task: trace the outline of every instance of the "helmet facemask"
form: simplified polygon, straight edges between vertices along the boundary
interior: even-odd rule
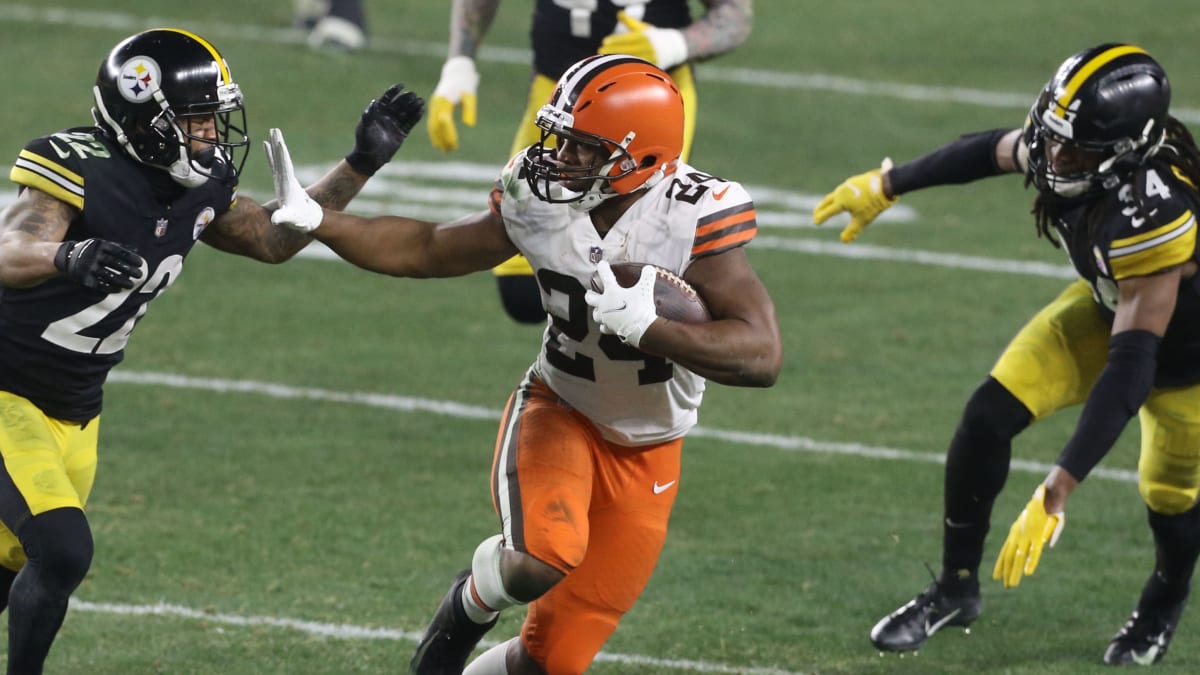
[[[1141,133],[1134,137],[1126,137],[1105,141],[1092,141],[1073,139],[1071,126],[1058,117],[1041,100],[1049,97],[1045,93],[1030,113],[1030,121],[1025,130],[1025,139],[1029,152],[1029,167],[1031,182],[1042,192],[1053,197],[1070,200],[1094,195],[1114,188],[1119,185],[1122,179],[1156,153],[1165,141],[1165,128],[1152,119],[1147,121]]]
[[[523,160],[527,181],[537,198],[550,203],[568,203],[578,209],[586,211],[619,194],[612,186],[613,182],[631,174],[638,166],[627,149],[637,134],[631,130],[621,142],[574,129],[574,119],[571,113],[546,105],[537,114],[536,123],[542,130],[540,140],[527,150]],[[575,144],[593,149],[597,160],[586,166],[571,166],[560,161],[558,148],[563,139]]]
[[[525,178],[536,197],[549,203],[567,203],[585,212],[613,197],[648,190],[676,170],[683,146],[683,104],[680,92],[668,75],[649,62],[623,54],[586,57],[568,69],[560,79],[548,103],[540,109],[534,121],[542,131],[540,141],[529,148],[522,159]],[[591,150],[592,160],[588,166],[573,166],[562,162],[562,153],[550,145],[555,140]]]
[[[1046,86],[1029,112],[1024,139],[1029,152],[1029,179],[1043,195],[1053,200],[1077,200],[1115,188],[1160,149],[1165,141],[1170,89],[1161,67],[1142,49],[1128,45],[1107,44],[1087,50],[1068,59]]]

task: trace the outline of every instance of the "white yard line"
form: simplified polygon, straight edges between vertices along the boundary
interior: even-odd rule
[[[325,638],[345,640],[379,640],[417,642],[421,633],[396,629],[321,622],[284,617],[251,615],[247,616],[204,611],[189,607],[161,602],[153,605],[138,605],[119,603],[93,602],[72,598],[69,607],[74,611],[135,617],[166,617],[199,621],[224,626],[285,629]],[[703,673],[758,675],[804,675],[796,672],[773,668],[735,666],[689,659],[664,659],[640,655],[601,652],[594,661]],[[489,647],[495,645],[494,641],[483,640],[480,646]]]
[[[193,377],[169,373],[124,370],[119,367],[110,373],[108,383],[160,386],[223,393],[244,393],[284,399],[297,399],[357,405],[407,412],[421,412],[465,419],[500,420],[501,411],[452,401],[443,401],[398,395],[358,392],[347,392],[256,381]],[[935,463],[945,463],[944,454],[854,443],[824,441],[802,436],[766,434],[735,430],[714,429],[700,426],[693,429],[688,436],[712,439],[739,445],[769,448],[793,452],[806,452],[878,459]],[[1136,472],[1098,467],[1092,471],[1091,476],[1136,484]],[[1051,464],[1013,459],[1012,470],[1044,475],[1051,468]]]
[[[499,420],[502,411],[453,401],[442,401],[400,395],[339,391],[248,380],[191,377],[176,374],[125,370],[118,368],[110,374],[108,381],[115,384],[159,386],[222,393],[244,394],[366,406],[404,412],[419,412],[473,420]],[[107,614],[182,618],[229,626],[281,628],[334,639],[416,641],[420,634],[399,629],[328,623],[285,617],[236,615],[210,612],[168,603],[146,605],[94,602],[73,598],[70,607],[76,611]],[[943,454],[856,443],[823,441],[807,437],[697,427],[689,435],[738,445],[794,452],[818,453],[869,459],[944,464]],[[643,655],[600,652],[595,661],[699,673],[762,675],[802,675],[781,669],[735,666],[689,659],[662,659]],[[1101,468],[1093,470],[1091,477],[1136,484],[1136,472]],[[1050,464],[1014,459],[1010,465],[1013,471],[1044,475],[1050,470]]]

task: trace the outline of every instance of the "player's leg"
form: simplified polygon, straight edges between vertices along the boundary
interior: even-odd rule
[[[482,542],[475,551],[470,568],[460,573],[428,628],[409,667],[417,675],[460,671],[479,640],[495,623],[500,610],[536,599],[555,585],[582,560],[588,545],[588,511],[592,482],[592,454],[602,441],[581,415],[559,402],[558,397],[537,379],[529,375],[509,400],[499,431],[493,467],[493,497],[503,532]]]
[[[881,650],[904,651],[919,649],[929,637],[945,625],[968,626],[982,611],[978,574],[993,505],[1007,478],[1012,439],[1032,422],[1084,400],[1105,362],[1109,328],[1097,311],[1086,284],[1080,281],[1072,284],[1028,322],[1009,344],[985,381],[968,400],[948,451],[944,482],[943,541],[943,565],[941,573],[920,595],[876,623],[870,634],[872,643]]]
[[[6,549],[0,564],[7,568],[21,570],[13,577],[8,596],[9,623],[9,672],[40,672],[67,610],[69,598],[85,576],[92,560],[93,544],[89,526],[82,510],[94,480],[99,417],[83,427],[47,418],[27,400],[0,391],[0,456],[4,460],[0,477],[0,520],[7,530],[0,534],[0,540],[16,535],[19,545]]]
[[[1200,556],[1200,509],[1195,506],[1200,491],[1200,384],[1185,388],[1153,391],[1139,413],[1142,434],[1139,464],[1139,490],[1147,506],[1149,522],[1155,542],[1155,566],[1144,587],[1133,613],[1109,644],[1104,656],[1105,662],[1112,664],[1147,664],[1159,662],[1165,654],[1187,601],[1197,560]]]
[[[589,515],[590,529],[587,552],[582,562],[549,592],[531,603],[519,642],[509,646],[508,675],[537,675],[541,672],[568,675],[584,673],[624,615],[637,601],[649,580],[665,542],[670,514],[679,486],[682,439],[655,446],[639,448],[612,447],[596,456],[597,468]],[[469,675],[498,675],[494,672],[469,671]],[[536,669],[521,666],[529,661],[537,665]]]

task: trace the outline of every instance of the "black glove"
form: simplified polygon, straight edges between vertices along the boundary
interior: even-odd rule
[[[54,265],[66,277],[86,287],[109,293],[134,287],[134,280],[142,277],[143,258],[134,251],[114,242],[97,238],[92,238],[80,242],[72,241],[63,242],[58,249],[54,258]]]
[[[425,101],[413,92],[404,90],[404,84],[397,84],[392,86],[381,96],[367,105],[355,130],[355,148],[345,158],[352,168],[360,173],[370,176],[390,160],[400,147],[412,129],[423,116]]]

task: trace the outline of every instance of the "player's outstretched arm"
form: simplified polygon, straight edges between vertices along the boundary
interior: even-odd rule
[[[394,276],[413,277],[440,277],[457,276],[490,268],[515,254],[516,249],[509,239],[500,216],[488,210],[446,223],[435,223],[398,216],[368,218],[321,208],[297,182],[282,131],[273,128],[264,144],[274,180],[278,207],[272,214],[271,220],[279,229],[314,237],[327,245],[344,259],[364,269]]]
[[[391,160],[424,113],[424,101],[413,92],[405,90],[403,84],[394,84],[366,106],[356,126],[354,145],[350,153],[319,180],[306,189],[308,195],[318,206],[339,210],[345,208],[360,191],[370,177]],[[202,240],[218,249],[272,263],[287,261],[312,241],[305,233],[272,226],[270,215],[279,205],[274,201],[262,206],[250,198],[241,197],[232,209],[224,214],[205,230]]]

